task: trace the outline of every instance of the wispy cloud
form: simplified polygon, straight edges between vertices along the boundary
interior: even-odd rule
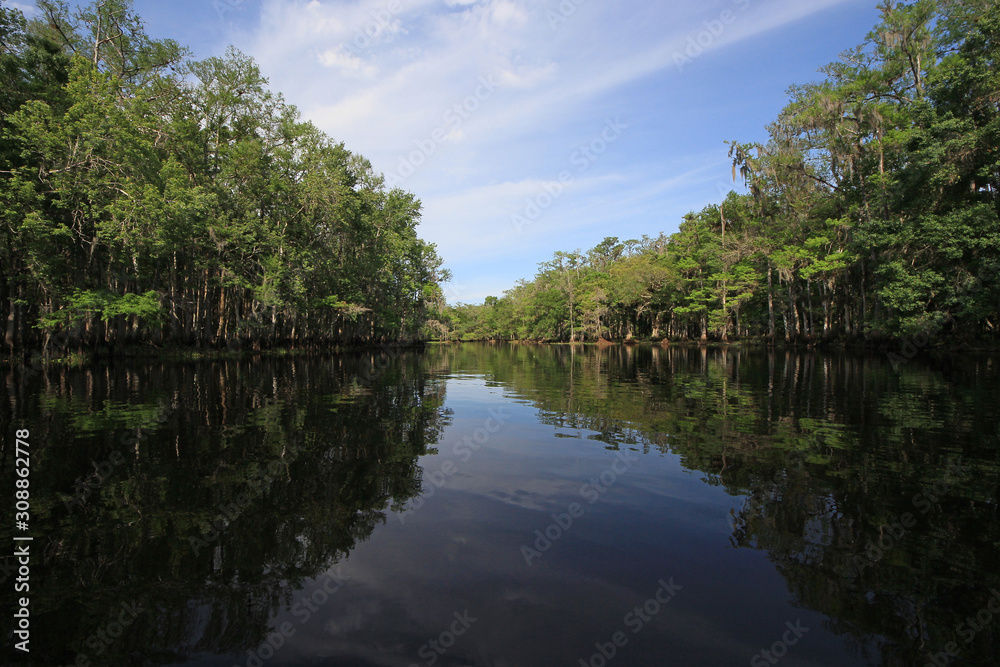
[[[37,12],[37,8],[32,5],[9,0],[8,3],[12,8],[20,11],[27,17],[34,17]]]
[[[723,141],[734,133],[726,127],[686,127],[678,120],[685,114],[699,122],[731,104],[721,118],[740,118],[740,101],[726,98],[738,76],[751,76],[731,54],[748,49],[775,50],[773,42],[817,14],[848,5],[856,11],[862,0],[716,0],[708,3],[627,1],[618,3],[511,0],[263,0],[257,29],[234,35],[238,47],[255,57],[273,85],[301,108],[303,115],[421,198],[425,204],[421,235],[435,243],[456,272],[456,281],[480,283],[492,260],[519,267],[524,278],[533,273],[535,254],[584,245],[597,222],[593,212],[630,211],[640,217],[615,225],[641,227],[651,234],[675,228],[682,211],[671,209],[672,219],[652,212],[683,188],[703,188],[691,196],[692,203],[716,194],[714,168],[725,171]],[[575,146],[590,139],[606,118],[619,113],[635,127],[572,186],[573,192],[554,205],[527,240],[510,233],[509,213],[563,169]],[[733,17],[699,46],[697,66],[678,69],[675,58],[727,10]],[[684,165],[661,153],[711,155]],[[490,94],[484,94],[483,80],[492,81]],[[497,284],[490,292],[498,293],[511,284]],[[712,145],[694,144],[710,135]],[[859,39],[869,26],[859,24]],[[777,98],[771,116],[781,107]]]

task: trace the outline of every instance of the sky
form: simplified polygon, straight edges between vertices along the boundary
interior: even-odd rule
[[[366,158],[392,184],[414,193],[423,202],[419,236],[434,244],[454,278],[444,287],[449,303],[478,303],[531,277],[554,252],[591,249],[609,235],[624,240],[675,232],[684,214],[721,201],[734,185],[726,140],[766,141],[766,127],[786,104],[788,86],[819,80],[819,68],[862,40],[878,19],[876,0],[660,0],[243,0],[133,0],[153,37],[169,37],[190,48],[197,59],[222,54],[230,44],[254,58],[274,89],[328,135]],[[30,2],[9,3],[31,12]]]

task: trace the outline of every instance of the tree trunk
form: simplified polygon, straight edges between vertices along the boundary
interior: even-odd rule
[[[773,292],[772,269],[769,265],[768,270],[768,316],[769,336],[770,344],[774,346],[776,333],[775,330],[774,297]]]

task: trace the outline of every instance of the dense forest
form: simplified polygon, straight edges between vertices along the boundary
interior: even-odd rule
[[[405,341],[429,338],[573,341],[663,339],[880,342],[942,340],[996,344],[1000,312],[1000,6],[990,0],[883,1],[881,21],[858,46],[822,69],[822,80],[790,88],[788,101],[762,143],[729,142],[733,178],[749,190],[685,217],[676,234],[622,241],[611,236],[587,252],[557,252],[535,277],[480,305],[444,305],[440,284],[450,278],[433,246],[417,237],[421,203],[410,193],[388,187],[368,162],[299,118],[296,108],[271,91],[253,60],[237,51],[195,62],[175,41],[150,39],[128,0],[99,0],[82,11],[41,0],[38,19],[28,21],[19,11],[0,6],[0,306],[4,352],[114,348],[135,344],[258,348]]]
[[[622,241],[612,236],[587,252],[558,252],[530,279],[480,305],[457,304],[443,317],[450,339],[582,341],[639,339],[762,340],[796,342],[864,341],[870,345],[898,341],[921,346],[932,340],[994,345],[1000,338],[1000,6],[992,0],[921,0],[907,4],[886,0],[879,5],[881,20],[860,45],[821,69],[822,80],[790,88],[788,104],[769,127],[765,143],[729,142],[733,181],[743,180],[747,194],[732,193],[721,203],[687,215],[674,235]]]
[[[829,619],[829,627],[863,655],[867,646],[877,646],[879,665],[928,665],[932,649],[955,639],[954,629],[980,609],[1000,576],[1000,563],[995,556],[1000,534],[994,493],[1000,473],[996,455],[1000,423],[991,416],[993,354],[971,357],[937,372],[915,364],[896,367],[886,359],[828,351],[809,355],[790,349],[748,353],[737,346],[647,346],[533,347],[500,343],[485,354],[474,345],[439,346],[426,355],[447,358],[451,368],[474,369],[513,398],[535,406],[539,420],[558,429],[559,437],[599,441],[611,449],[638,449],[645,453],[678,456],[681,465],[706,484],[723,488],[743,505],[732,516],[730,541],[734,548],[761,550],[787,583],[787,591],[803,608],[817,610]],[[961,659],[951,664],[984,665],[996,663],[1000,634],[984,631],[962,647]],[[871,549],[893,531],[891,524],[909,510],[919,521],[888,553]],[[932,509],[926,495],[941,500]]]
[[[447,279],[433,245],[417,237],[420,203],[411,193],[389,188],[368,162],[299,118],[296,108],[271,91],[253,60],[235,50],[197,62],[175,41],[150,39],[129,0],[100,0],[79,11],[61,2],[38,0],[38,18],[28,21],[19,10],[0,6],[0,315],[4,327],[1,346],[7,352],[118,348],[131,344],[254,347],[372,343],[426,338],[427,304],[441,302],[440,280]]]
[[[59,367],[20,383],[0,383],[0,420],[31,420],[33,437],[46,444],[32,460],[33,518],[45,543],[44,585],[32,589],[33,621],[32,665],[188,664],[198,653],[237,653],[259,647],[274,630],[270,617],[302,596],[294,594],[308,579],[320,577],[420,493],[422,473],[417,458],[433,451],[450,419],[443,408],[445,385],[426,374],[421,355],[371,350],[322,358],[201,360],[182,363],[117,360],[76,368]],[[95,633],[118,617],[124,604],[144,610],[118,641],[99,646]],[[0,581],[12,582],[11,559],[0,557]],[[24,664],[9,645],[1,664]],[[5,620],[1,631],[10,636],[15,627]]]

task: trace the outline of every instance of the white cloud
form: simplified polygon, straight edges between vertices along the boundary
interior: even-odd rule
[[[21,3],[11,0],[7,3],[14,9],[18,10],[24,14],[25,16],[30,18],[35,16],[38,11],[35,6]]]
[[[377,66],[367,63],[358,56],[354,55],[349,52],[342,46],[331,48],[318,54],[318,59],[323,66],[328,67],[334,67],[346,72],[367,78],[372,79],[378,74],[378,70]]]
[[[445,260],[474,255],[519,257],[525,240],[512,233],[509,217],[526,197],[568,167],[567,158],[577,144],[590,140],[606,119],[618,113],[654,117],[648,107],[669,103],[669,82],[685,76],[675,61],[726,7],[736,16],[702,45],[702,58],[798,22],[810,15],[853,0],[782,0],[643,3],[573,3],[576,9],[554,28],[546,14],[560,4],[522,0],[379,0],[342,1],[263,0],[259,28],[236,45],[257,59],[274,88],[281,91],[324,131],[370,159],[377,170],[393,173],[422,146],[434,146],[400,185],[416,193],[426,204],[420,234],[437,245]],[[633,210],[652,210],[657,199],[704,180],[698,172],[719,157],[685,167],[671,164],[667,173],[623,169],[617,161],[632,151],[646,157],[640,142],[617,144],[545,216],[544,231],[532,231],[532,242],[575,246],[574,239],[558,238],[598,224],[593,212],[608,213],[618,202]],[[671,126],[671,118],[659,118],[657,130],[685,142],[684,130]],[[480,96],[482,76],[497,81],[496,91]],[[575,218],[565,218],[562,209],[576,211]],[[576,212],[580,196],[589,204]]]
[[[524,24],[527,20],[527,13],[515,3],[508,0],[498,0],[491,5],[491,17],[494,22],[503,25],[510,23]]]

